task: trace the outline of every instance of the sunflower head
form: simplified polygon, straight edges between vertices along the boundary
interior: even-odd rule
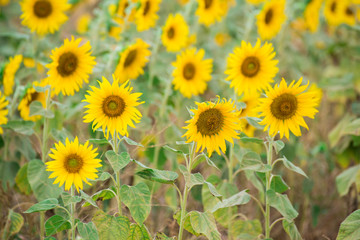
[[[39,101],[45,109],[46,107],[46,96],[47,92],[38,92],[33,88],[35,87],[31,87],[27,89],[25,94],[19,104],[18,109],[20,111],[20,115],[24,120],[31,121],[36,121],[42,118],[41,117],[40,115],[37,115],[29,116],[30,112],[30,104],[35,101]],[[37,83],[39,82],[34,82],[33,85],[36,86],[40,86],[41,84]]]
[[[257,110],[260,112],[260,117],[264,117],[260,124],[265,125],[265,132],[269,127],[269,134],[274,137],[279,131],[281,139],[284,135],[289,139],[289,130],[294,133],[295,136],[301,136],[300,125],[308,129],[308,127],[304,120],[304,117],[314,118],[317,111],[316,108],[318,105],[318,99],[319,97],[317,92],[313,91],[304,92],[309,84],[301,86],[302,78],[297,83],[294,81],[288,86],[283,78],[281,83],[273,88],[270,87],[266,92],[267,98],[260,98],[260,104]]]
[[[240,111],[236,110],[234,102],[225,100],[219,100],[216,102],[206,102],[200,103],[196,102],[198,109],[190,110],[194,113],[193,118],[185,122],[189,124],[183,128],[188,131],[182,136],[187,138],[187,142],[195,142],[197,145],[196,151],[207,149],[208,155],[211,156],[213,151],[216,151],[220,155],[220,148],[222,152],[226,152],[226,141],[233,143],[233,138],[239,138],[239,134],[237,131],[241,129],[239,115]]]
[[[110,133],[113,137],[117,137],[119,134],[123,136],[128,135],[127,126],[135,127],[133,122],[138,123],[142,116],[136,107],[145,102],[138,102],[141,93],[131,93],[132,89],[128,81],[121,85],[119,84],[119,80],[113,75],[113,82],[111,85],[108,80],[103,77],[102,82],[99,81],[100,88],[98,88],[91,86],[92,91],[88,91],[88,94],[83,101],[89,103],[84,107],[89,109],[85,110],[84,122],[93,122],[92,127],[96,129],[101,127],[104,133],[106,138],[108,138]]]
[[[137,28],[139,32],[147,30],[150,28],[155,26],[156,22],[159,17],[157,14],[161,0],[140,0],[141,5],[140,6],[135,15],[135,21]]]
[[[88,31],[89,27],[89,24],[91,20],[91,15],[87,13],[82,15],[81,15],[77,21],[77,32],[80,34],[84,34]]]
[[[163,43],[167,50],[168,51],[174,52],[178,51],[183,48],[187,45],[189,30],[188,26],[185,20],[182,15],[178,14],[174,15],[170,14],[163,29],[162,28],[163,32],[161,38]]]
[[[311,0],[307,5],[304,12],[304,17],[307,28],[313,33],[317,31],[319,24],[319,18],[320,10],[322,3],[323,0]]]
[[[53,33],[58,30],[61,25],[68,19],[64,12],[69,9],[72,5],[65,3],[68,1],[48,0],[22,0],[20,4],[23,14],[19,17],[23,19],[22,24],[29,27],[33,33],[34,31],[40,35],[44,35],[48,33]]]
[[[199,16],[199,23],[201,23],[205,25],[205,26],[209,26],[217,21],[221,21],[222,17],[226,14],[228,9],[228,5],[227,1],[221,0],[198,0],[198,7],[195,14]]]
[[[98,154],[96,152],[97,148],[93,149],[92,145],[87,142],[83,145],[79,143],[77,136],[74,141],[71,141],[67,138],[65,142],[65,146],[62,142],[55,143],[55,148],[50,149],[52,153],[48,155],[54,160],[46,162],[47,167],[47,171],[52,172],[49,178],[56,178],[54,184],[59,183],[60,188],[65,182],[65,190],[69,190],[74,184],[75,188],[79,193],[79,189],[83,189],[83,181],[91,186],[87,179],[95,180],[98,177],[96,173],[102,165],[100,164],[101,160],[96,158]]]
[[[8,96],[12,94],[13,93],[13,89],[15,82],[15,75],[20,66],[23,59],[23,56],[21,55],[15,55],[17,56],[11,57],[9,58],[9,62],[5,65],[2,76],[2,81],[4,86],[4,92],[5,96]]]

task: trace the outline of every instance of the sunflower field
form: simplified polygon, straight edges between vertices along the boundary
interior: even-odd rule
[[[360,240],[360,0],[0,0],[0,239],[7,240],[171,240],[207,239],[212,240]]]

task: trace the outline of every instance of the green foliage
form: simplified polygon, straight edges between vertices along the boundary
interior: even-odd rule
[[[58,206],[59,206],[58,200],[54,198],[48,198],[50,199],[46,199],[40,202],[35,204],[32,206],[27,210],[23,213],[31,213],[35,212],[46,211],[54,208]]]
[[[28,163],[27,163],[23,165],[17,173],[16,177],[15,178],[16,185],[20,191],[22,193],[26,195],[30,195],[32,192],[31,187],[28,180],[27,175]]]
[[[59,232],[64,230],[71,229],[71,224],[68,220],[63,217],[58,215],[54,215],[47,220],[45,224],[45,228],[46,236],[50,236],[55,234]]]
[[[149,234],[145,226],[145,225],[140,226],[137,224],[131,224],[130,227],[130,232],[128,237],[127,240],[139,240],[137,239],[145,240],[149,240],[151,239]]]
[[[85,240],[99,240],[99,235],[95,225],[93,222],[86,223],[80,222],[78,222],[77,227],[77,229],[81,237]]]
[[[94,223],[98,232],[99,238],[99,240],[115,240],[113,239],[122,240],[127,240],[128,236],[129,236],[130,226],[130,221],[125,217],[124,216],[116,217],[109,215],[100,210],[94,214],[94,216],[92,220]]]
[[[113,168],[114,172],[118,172],[119,171],[128,165],[130,161],[131,161],[130,156],[127,152],[123,152],[120,154],[118,154],[111,150],[110,150],[105,153],[105,155],[106,157],[110,163],[112,168]]]
[[[15,182],[15,178],[19,169],[19,165],[17,162],[1,161],[0,159],[0,179],[2,183],[2,186],[5,191],[7,191],[8,187],[8,183],[10,187],[14,186]]]
[[[64,206],[67,206],[71,204],[72,203],[77,203],[81,201],[83,199],[79,196],[72,196],[67,192],[63,192],[61,195],[61,196]]]
[[[29,116],[32,116],[39,115],[49,119],[54,118],[55,115],[54,114],[51,110],[45,109],[43,107],[42,103],[38,101],[32,101],[30,105],[30,111]]]
[[[191,224],[190,217],[190,213],[186,213],[185,215],[184,222],[184,229],[190,233],[196,236],[199,236],[200,234],[201,233],[197,233],[193,228]],[[177,222],[180,226],[181,218],[181,211],[179,211],[174,214],[173,218],[176,219]]]
[[[258,238],[262,233],[262,226],[260,221],[256,219],[254,220],[237,220],[233,222],[231,229],[231,235],[236,237],[236,239],[247,240],[253,240]]]
[[[295,210],[287,196],[287,195],[280,194],[271,189],[266,192],[266,194],[267,196],[271,207],[273,207],[277,209],[281,214],[283,216],[288,220],[290,220],[290,221],[294,219],[298,216],[298,212]]]
[[[82,205],[85,206],[83,207],[93,205],[91,204],[96,202],[94,201],[100,200],[102,201],[110,199],[115,197],[116,196],[115,189],[103,189],[92,195],[91,199],[93,200],[92,203],[87,202]]]
[[[336,186],[340,196],[343,196],[347,194],[351,185],[356,181],[360,173],[360,165],[356,165],[346,170],[342,173],[336,177]]]
[[[273,175],[271,179],[270,188],[271,189],[278,193],[282,193],[289,189],[289,187],[280,175]],[[265,186],[265,177],[266,179],[265,173],[259,173],[261,172],[255,174],[259,177],[262,181]]]
[[[302,175],[307,178],[308,178],[308,177],[304,171],[300,168],[296,166],[284,156],[282,156],[284,157],[280,159],[283,161],[285,167],[289,169],[290,170]]]
[[[209,240],[216,240],[221,239],[220,234],[217,229],[214,217],[211,213],[207,212],[203,213],[197,211],[193,211],[189,213],[191,225],[195,232],[205,235]]]
[[[99,208],[98,207],[96,203],[93,199],[92,197],[91,197],[87,194],[81,190],[80,191],[82,200],[83,199],[89,204],[95,207],[95,208]],[[85,204],[84,205],[85,207]]]
[[[153,169],[148,168],[146,169],[145,169],[136,173],[139,176],[143,178],[148,180],[157,182],[161,183],[170,184],[174,183],[177,178],[178,178],[178,174],[175,172],[170,171]]]
[[[293,221],[289,221],[285,219],[282,221],[283,227],[285,231],[289,236],[291,240],[302,240],[302,238],[294,222]]]
[[[35,123],[31,121],[15,120],[10,120],[6,125],[2,125],[2,127],[6,129],[10,129],[18,133],[25,135],[32,135],[34,132],[33,128],[35,124]]]
[[[2,233],[2,239],[6,240],[7,239],[8,239],[13,235],[19,232],[21,229],[24,223],[24,220],[21,214],[15,212],[11,209],[10,209],[7,217],[6,224],[4,228],[1,233]]]
[[[247,151],[242,157],[240,161],[240,168],[244,170],[251,170],[259,172],[266,172],[271,171],[271,166],[262,162],[260,155],[256,153],[251,151]]]
[[[245,204],[249,202],[251,198],[249,194],[246,191],[248,190],[244,190],[240,192],[230,197],[231,198],[224,199],[220,202],[215,205],[211,211],[212,212],[214,212],[218,210],[219,209],[231,207]]]
[[[357,210],[352,213],[341,223],[338,235],[336,239],[337,240],[353,240],[360,239],[360,227],[359,229],[360,223],[360,210]]]

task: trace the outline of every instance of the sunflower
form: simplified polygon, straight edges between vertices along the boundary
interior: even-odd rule
[[[246,2],[256,5],[260,5],[259,4],[264,2],[267,0],[246,0]]]
[[[92,91],[88,91],[89,95],[86,95],[83,101],[89,103],[84,107],[89,109],[85,111],[84,122],[93,122],[92,127],[96,129],[101,127],[107,139],[110,133],[115,138],[119,134],[123,136],[128,136],[127,126],[135,127],[133,122],[138,123],[142,116],[140,112],[135,107],[145,102],[139,102],[139,97],[143,94],[139,93],[131,93],[132,88],[127,80],[123,85],[119,85],[119,80],[113,75],[114,82],[111,85],[106,78],[102,77],[102,82],[99,81],[100,88],[98,88],[91,86]]]
[[[339,6],[341,5],[341,1],[344,1],[342,0],[326,0],[325,3],[324,14],[327,21],[329,25],[336,26],[340,24],[341,22],[341,12]]]
[[[148,50],[149,46],[147,43],[140,39],[137,39],[135,44],[132,45],[125,49],[120,55],[120,59],[118,64],[115,70],[115,75],[122,83],[130,79],[136,79],[140,75],[144,73],[143,69],[147,62],[149,61],[148,57],[152,53]]]
[[[29,116],[30,112],[30,105],[33,101],[37,101],[41,102],[42,105],[45,109],[46,105],[46,92],[37,92],[34,88],[34,87],[29,87],[31,88],[27,88],[26,92],[19,104],[18,109],[20,111],[20,115],[24,120],[29,121],[36,121],[42,118],[41,117],[40,115]],[[32,83],[34,86],[38,86],[41,85],[37,82]]]
[[[226,80],[231,80],[230,87],[233,87],[238,94],[247,93],[253,93],[265,89],[271,85],[268,84],[272,82],[279,69],[276,66],[279,61],[273,59],[276,53],[273,50],[272,44],[267,42],[261,47],[261,42],[258,38],[256,45],[254,47],[249,43],[242,41],[241,46],[234,49],[234,53],[231,53],[228,58],[227,69],[225,73],[229,75]]]
[[[68,1],[50,0],[24,0],[20,3],[23,14],[19,17],[24,20],[22,20],[22,24],[29,27],[33,33],[35,31],[40,35],[44,35],[48,33],[53,33],[59,29],[59,28],[68,18],[64,12],[69,9],[72,5],[65,3]]]
[[[87,42],[81,46],[79,46],[82,40],[81,37],[75,40],[73,36],[70,40],[65,38],[64,45],[59,48],[52,50],[52,56],[51,54],[52,63],[45,66],[49,68],[47,80],[54,90],[55,94],[59,94],[61,91],[63,95],[74,95],[74,92],[79,90],[83,83],[84,82],[88,83],[89,74],[92,73],[92,69],[95,64],[95,57],[91,56],[91,46],[89,42]]]
[[[217,33],[215,37],[215,42],[218,46],[223,47],[227,42],[231,40],[231,36],[229,34],[225,33]]]
[[[69,190],[73,184],[79,193],[79,189],[83,189],[83,181],[91,186],[87,179],[95,180],[99,176],[95,173],[98,172],[97,168],[101,167],[101,160],[96,158],[98,154],[96,152],[97,148],[93,149],[93,145],[89,145],[88,141],[83,145],[79,143],[77,136],[74,141],[70,142],[68,138],[66,138],[65,145],[61,142],[55,144],[55,148],[50,149],[53,152],[48,155],[54,160],[46,162],[47,167],[46,171],[52,172],[49,178],[56,178],[53,184],[59,183],[60,188],[65,182],[65,190]]]
[[[10,0],[0,0],[0,6],[4,6],[8,5]]]
[[[255,127],[249,124],[247,120],[243,118],[244,119],[240,119],[240,123],[241,129],[244,134],[249,137],[254,137],[256,129]]]
[[[273,88],[270,87],[266,92],[267,97],[259,100],[258,112],[260,112],[259,116],[264,118],[259,124],[266,125],[264,131],[266,131],[270,126],[269,133],[271,136],[275,136],[279,132],[282,139],[284,135],[289,139],[289,130],[296,136],[301,136],[300,125],[308,129],[303,117],[307,117],[314,118],[317,111],[316,108],[318,105],[316,98],[317,93],[313,91],[304,92],[309,84],[301,86],[302,78],[300,78],[298,82],[293,81],[288,87],[286,81],[282,79],[281,83]]]
[[[89,29],[89,24],[91,20],[91,15],[87,13],[82,15],[81,15],[77,21],[77,32],[80,34],[85,34]]]
[[[199,16],[199,23],[201,23],[205,25],[205,26],[209,26],[217,21],[221,21],[221,19],[226,13],[228,8],[227,3],[225,0],[198,0],[198,7],[195,14]]]
[[[191,110],[194,115],[193,118],[187,121],[188,125],[183,128],[188,130],[184,135],[187,139],[188,143],[193,141],[197,143],[196,152],[201,148],[202,152],[206,147],[209,157],[210,157],[215,150],[220,155],[220,150],[225,153],[226,151],[226,145],[225,140],[233,143],[233,138],[237,139],[239,138],[237,130],[241,129],[239,116],[240,112],[236,110],[235,103],[230,100],[228,102],[226,99],[220,100],[220,97],[217,102],[204,102],[200,103],[196,102],[198,109],[193,109]]]
[[[164,27],[162,28],[163,32],[161,38],[163,43],[167,50],[167,51],[174,52],[178,51],[185,47],[187,44],[189,32],[189,28],[185,20],[182,15],[178,14],[177,13],[174,17],[171,13],[168,18]]]
[[[264,5],[263,9],[257,16],[257,22],[258,32],[261,38],[265,40],[267,40],[273,38],[281,29],[282,24],[283,24],[286,19],[286,15],[284,14],[285,6],[285,0],[271,0]]]
[[[7,96],[11,95],[13,93],[13,89],[15,82],[14,83],[16,73],[19,68],[22,61],[23,57],[22,55],[17,55],[13,57],[10,57],[9,61],[5,66],[3,70],[2,79],[2,80],[4,87],[4,95]]]
[[[6,107],[9,103],[5,98],[5,97],[0,91],[0,125],[7,124],[8,120],[7,118],[8,110]],[[3,134],[3,130],[1,126],[0,129],[0,134]]]
[[[205,56],[205,51],[201,48],[197,53],[195,48],[191,48],[182,52],[181,54],[177,56],[177,60],[171,64],[175,67],[175,69],[172,74],[174,78],[173,82],[175,90],[179,90],[185,97],[189,98],[193,95],[198,95],[204,93],[207,87],[207,82],[211,80],[212,64],[212,59],[203,60],[204,54]]]
[[[182,5],[186,5],[189,1],[190,0],[177,0],[178,3]]]
[[[341,12],[342,18],[342,23],[344,23],[348,25],[353,26],[356,24],[356,9],[355,5],[350,1],[348,0],[346,1],[342,1],[339,7],[340,8],[339,11]]]
[[[116,26],[111,26],[109,31],[109,35],[117,40],[120,40],[120,35],[125,27],[126,21],[131,22],[134,20],[136,11],[135,7],[132,7],[130,12],[128,15],[127,12],[131,2],[135,2],[132,0],[133,1],[127,0],[119,0],[118,4],[117,5],[111,4],[110,15],[112,16],[112,20],[118,25]]]
[[[307,5],[304,12],[304,18],[307,26],[311,33],[312,32],[313,33],[317,31],[319,24],[319,16],[321,5],[323,1],[324,0],[311,0]]]
[[[140,0],[140,7],[137,11],[135,15],[135,21],[137,28],[139,32],[147,30],[150,28],[155,26],[156,22],[159,17],[157,14],[161,0]]]
[[[240,116],[241,117],[255,117],[257,116],[256,107],[257,107],[260,96],[260,94],[259,93],[256,93],[252,94],[245,94],[238,100],[246,104],[246,107],[242,109]]]

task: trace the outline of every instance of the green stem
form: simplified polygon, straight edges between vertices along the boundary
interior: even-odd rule
[[[266,179],[265,198],[265,236],[266,238],[270,238],[270,229],[271,231],[270,224],[270,206],[268,197],[266,193],[270,189],[271,177],[271,171],[267,172],[266,173]],[[273,138],[271,137],[269,137],[269,145],[267,148],[267,164],[271,166],[272,164],[272,156],[273,142]]]
[[[44,117],[43,135],[42,144],[42,160],[45,164],[46,160],[47,147],[48,131],[48,118]],[[51,91],[51,89],[50,88],[47,92],[46,102],[46,106],[45,108],[47,111],[50,107]]]
[[[186,185],[184,188],[183,198],[181,206],[181,214],[180,227],[179,231],[178,240],[182,240],[183,234],[184,225],[185,219],[186,209],[187,201],[189,190]]]
[[[77,203],[73,202],[72,202],[70,206],[71,222],[71,239],[74,240],[75,240],[75,204]],[[71,188],[71,197],[73,198],[75,195],[75,190],[73,186]]]
[[[156,40],[153,47],[152,52],[152,56],[151,60],[149,64],[149,78],[148,85],[151,90],[153,88],[154,68],[154,67],[156,60],[157,53],[161,42],[161,31],[159,30],[157,31],[156,32]]]
[[[45,231],[44,227],[45,221],[45,211],[41,211],[40,214],[40,239],[43,240],[44,240],[44,235]]]
[[[119,215],[122,215],[121,198],[120,190],[121,190],[120,172],[121,171],[117,172],[116,173],[116,185],[117,191],[118,209]],[[116,131],[114,134],[114,139],[113,137],[114,143],[114,151],[117,155],[118,153],[118,148],[117,150],[118,144],[118,139]]]

